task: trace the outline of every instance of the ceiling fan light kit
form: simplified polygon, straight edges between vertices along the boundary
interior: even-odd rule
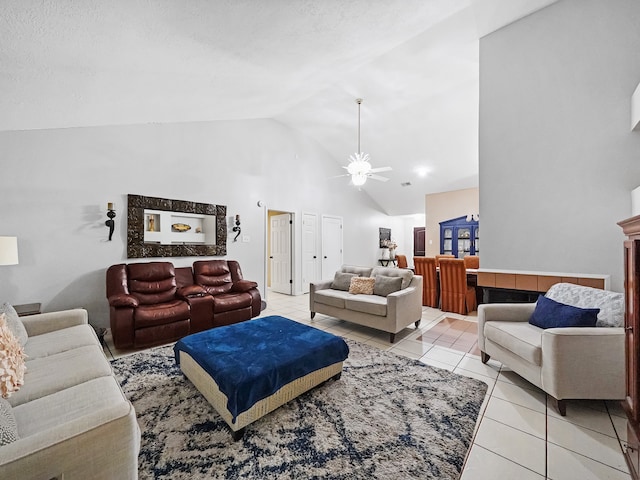
[[[383,167],[374,169],[369,161],[370,157],[369,154],[362,152],[360,148],[360,106],[362,102],[362,98],[357,98],[356,102],[358,105],[358,151],[354,154],[350,156],[350,163],[345,168],[351,177],[352,184],[356,186],[363,186],[368,178],[372,178],[381,181],[386,181],[389,179],[378,175],[373,175],[374,172],[390,171],[392,167]]]

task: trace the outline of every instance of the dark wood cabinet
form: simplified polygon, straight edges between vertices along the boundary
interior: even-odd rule
[[[479,222],[475,220],[468,221],[466,216],[460,217],[440,222],[440,254],[452,254],[458,258],[462,258],[468,255],[479,255]]]
[[[639,479],[640,463],[640,384],[638,368],[640,360],[640,232],[640,215],[617,223],[622,227],[627,239],[624,243],[625,301],[625,350],[626,372],[626,394],[623,403],[623,408],[627,416],[627,445],[625,451],[625,456],[633,479]]]

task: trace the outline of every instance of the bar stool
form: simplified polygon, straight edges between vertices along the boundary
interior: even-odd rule
[[[448,258],[440,259],[440,282],[441,310],[465,315],[466,314],[477,309],[475,289],[467,285],[467,281],[466,270],[463,259]]]
[[[415,273],[423,277],[423,305],[436,308],[438,307],[438,282],[436,268],[436,262],[435,258],[429,257],[413,257]]]

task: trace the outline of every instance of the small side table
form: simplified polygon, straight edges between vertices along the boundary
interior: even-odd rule
[[[395,258],[393,259],[380,259],[378,260],[381,266],[388,266],[390,262],[395,266],[397,266],[396,260]]]
[[[19,317],[27,316],[31,315],[40,314],[41,312],[41,303],[32,303],[28,304],[22,304],[13,306],[17,313]]]

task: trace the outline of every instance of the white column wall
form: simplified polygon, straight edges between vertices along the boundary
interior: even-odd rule
[[[631,96],[640,79],[640,2],[633,0],[563,0],[480,39],[480,213],[482,228],[482,267],[489,268],[607,274],[612,276],[612,290],[623,290],[623,233],[615,223],[631,215],[631,190],[640,184],[640,134],[629,129]]]

